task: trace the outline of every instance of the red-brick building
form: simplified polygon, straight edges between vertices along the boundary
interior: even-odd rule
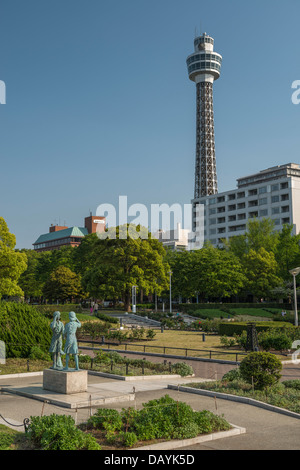
[[[91,215],[84,219],[84,227],[70,227],[54,225],[51,225],[48,233],[40,235],[38,239],[33,244],[34,250],[39,252],[59,249],[63,246],[78,246],[86,235],[93,233],[97,233],[104,232],[106,227],[106,221],[105,217]]]

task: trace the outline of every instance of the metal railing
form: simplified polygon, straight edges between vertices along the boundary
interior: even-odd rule
[[[247,356],[245,352],[220,351],[204,349],[184,348],[179,348],[171,346],[166,346],[150,345],[134,343],[119,343],[103,341],[78,339],[78,344],[83,343],[87,345],[91,344],[92,348],[84,347],[84,348],[93,350],[102,349],[123,350],[127,352],[136,352],[151,353],[154,349],[157,352],[153,354],[171,355],[170,351],[175,351],[180,353],[174,355],[185,358],[189,357],[196,358],[207,358],[211,360],[216,359],[218,356],[220,361],[226,357],[235,358],[234,362],[238,362],[239,356]],[[94,344],[99,347],[95,349]],[[192,354],[188,354],[190,351]]]

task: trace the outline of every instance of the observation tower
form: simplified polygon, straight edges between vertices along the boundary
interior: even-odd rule
[[[214,125],[213,102],[213,82],[220,77],[220,73],[222,60],[222,56],[214,51],[214,39],[205,33],[195,38],[194,43],[195,52],[187,57],[187,63],[189,79],[196,83],[196,150],[194,199],[218,193],[216,167]]]

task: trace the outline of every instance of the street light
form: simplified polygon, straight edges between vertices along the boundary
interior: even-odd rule
[[[172,271],[167,272],[169,273],[169,277],[170,293],[170,313],[172,313],[172,303],[171,288],[171,279]]]
[[[296,283],[296,276],[299,274],[300,270],[300,266],[289,271],[290,273],[293,277],[294,293],[295,317],[295,326],[298,326],[298,322],[297,305],[297,300]]]
[[[138,286],[132,286],[132,312],[135,313],[136,313],[136,287]]]

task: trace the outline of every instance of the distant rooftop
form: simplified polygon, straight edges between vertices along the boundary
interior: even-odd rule
[[[266,182],[270,180],[278,179],[290,176],[299,177],[300,179],[300,168],[299,164],[293,163],[287,163],[289,164],[280,165],[268,168],[257,173],[253,174],[243,177],[237,179],[237,184],[239,188],[262,182]]]
[[[40,235],[40,236],[33,244],[33,245],[37,245],[39,244],[70,237],[83,237],[89,234],[87,228],[83,227],[71,227],[66,229],[65,229]]]

